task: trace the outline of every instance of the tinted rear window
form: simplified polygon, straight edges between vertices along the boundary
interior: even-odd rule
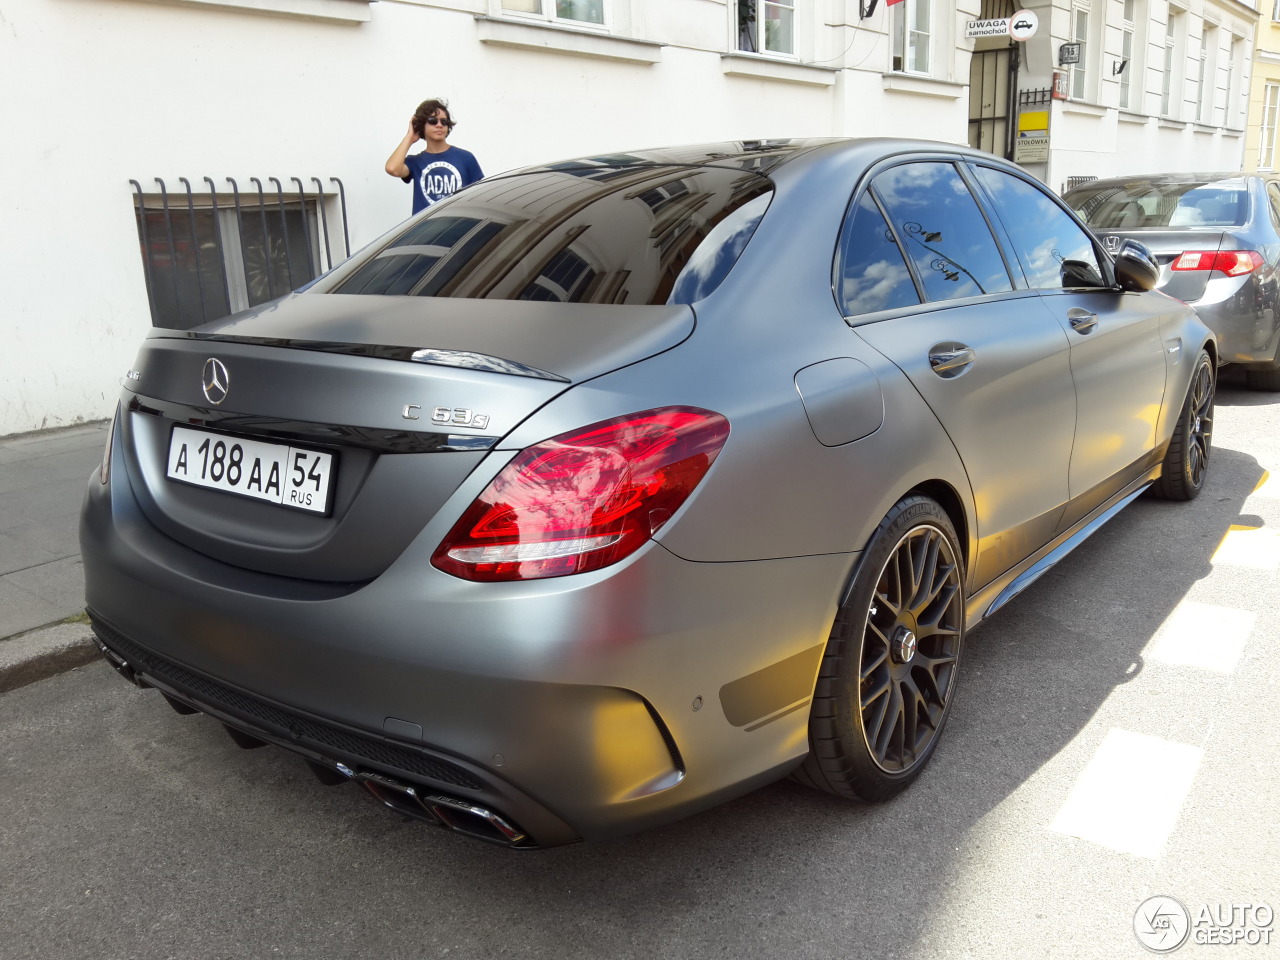
[[[1135,181],[1124,184],[1099,187],[1085,186],[1069,192],[1064,198],[1090,226],[1100,229],[1120,229],[1140,227],[1223,227],[1245,225],[1249,216],[1248,195],[1244,180],[1234,178],[1214,181],[1195,180],[1175,183]]]
[[[628,304],[691,303],[708,295],[723,280],[751,237],[773,193],[770,180],[746,169],[663,166],[602,167],[566,164],[560,167],[479,182],[432,208],[335,273],[331,282],[317,288],[333,293]]]

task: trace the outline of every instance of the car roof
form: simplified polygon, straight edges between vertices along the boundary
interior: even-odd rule
[[[816,153],[865,153],[867,157],[919,152],[957,154],[1004,163],[997,156],[954,143],[903,138],[776,138],[768,139],[729,141],[628,150],[535,165],[510,171],[502,176],[557,171],[563,172],[587,168],[600,171],[648,166],[726,166],[769,174],[798,158]]]

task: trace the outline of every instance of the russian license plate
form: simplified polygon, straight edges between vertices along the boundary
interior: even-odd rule
[[[172,431],[168,458],[167,477],[174,480],[274,503],[286,507],[324,514],[328,512],[329,498],[336,471],[333,454],[277,443],[236,437],[175,426]]]

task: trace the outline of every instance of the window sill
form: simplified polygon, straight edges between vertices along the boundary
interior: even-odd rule
[[[232,10],[249,13],[339,23],[360,24],[371,20],[370,4],[373,0],[154,0],[165,5]]]
[[[1204,135],[1214,135],[1233,136],[1238,135],[1239,131],[1233,130],[1229,127],[1219,126],[1206,122],[1197,121],[1189,124],[1194,133]]]
[[[840,68],[810,65],[740,52],[721,54],[723,75],[820,86],[833,86]]]
[[[1063,112],[1069,114],[1075,114],[1097,118],[1106,116],[1110,108],[1105,107],[1083,101],[1068,100],[1063,102]]]
[[[965,96],[968,85],[925,77],[898,73],[890,73],[883,76],[883,89],[897,92],[934,97],[958,101]]]
[[[1157,117],[1158,125],[1159,129],[1184,130],[1188,127],[1188,122],[1165,117]]]
[[[663,43],[613,36],[593,30],[576,28],[546,23],[524,22],[478,15],[475,19],[479,38],[482,43],[515,48],[644,65],[660,62]]]
[[[1124,108],[1118,109],[1118,122],[1136,125],[1145,125],[1153,118],[1148,115],[1131,112]]]

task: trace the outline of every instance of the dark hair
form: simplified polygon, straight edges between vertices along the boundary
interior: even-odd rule
[[[442,98],[434,98],[423,101],[416,109],[412,119],[412,126],[414,131],[419,138],[425,139],[424,126],[424,121],[435,115],[437,111],[443,111],[452,123],[452,115],[449,109],[447,101]]]

